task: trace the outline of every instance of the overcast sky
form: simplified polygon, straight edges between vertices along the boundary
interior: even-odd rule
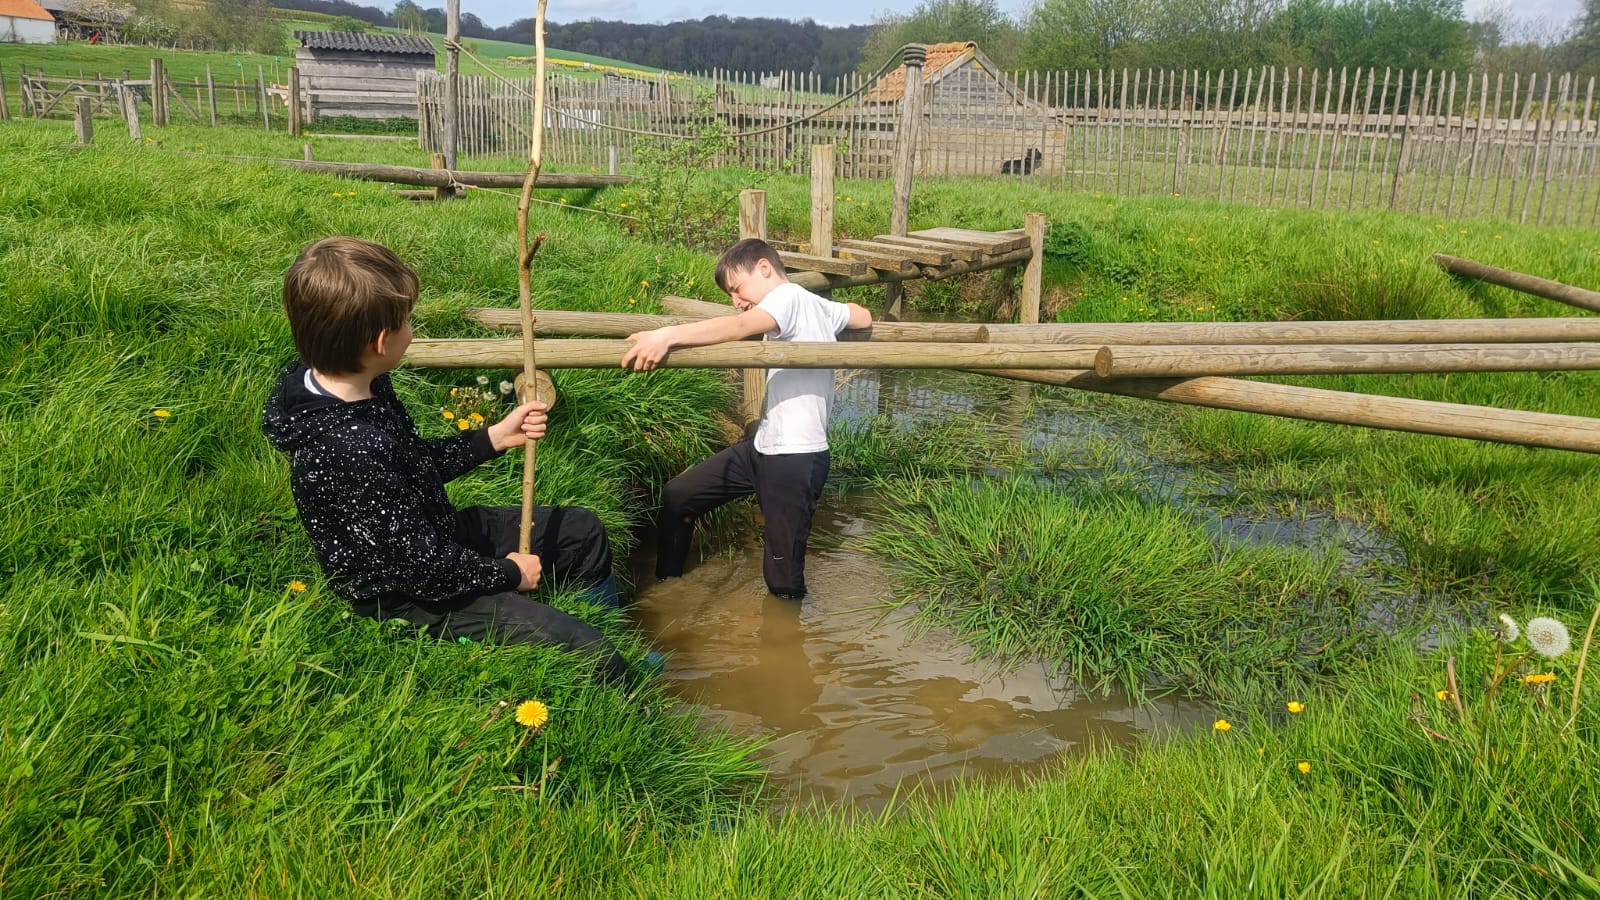
[[[551,21],[565,23],[590,19],[616,20],[643,23],[663,23],[712,15],[761,16],[796,19],[809,18],[826,25],[869,24],[884,12],[907,12],[919,5],[916,0],[811,0],[801,3],[775,5],[763,7],[733,0],[551,0],[547,14]],[[1492,8],[1508,8],[1519,18],[1544,17],[1563,24],[1578,14],[1582,0],[1466,0],[1465,9],[1469,20]],[[533,0],[463,0],[462,9],[495,28],[520,18],[532,18],[535,6]],[[1032,5],[1032,0],[1001,0],[1001,9],[1018,18]],[[423,7],[436,5],[424,0]]]

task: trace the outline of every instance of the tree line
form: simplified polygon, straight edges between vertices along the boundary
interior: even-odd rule
[[[1310,68],[1385,67],[1511,72],[1566,71],[1600,76],[1600,0],[1585,0],[1582,12],[1569,23],[1519,18],[1509,0],[1467,20],[1460,0],[1039,0],[1015,18],[1001,11],[998,0],[924,0],[909,13],[882,15],[870,25],[824,26],[810,20],[713,16],[658,25],[596,20],[546,24],[549,47],[676,71],[805,72],[830,80],[853,71],[872,73],[905,44],[974,40],[1000,67],[1045,70],[1147,68],[1231,69],[1267,65]],[[101,5],[136,14],[101,19],[125,22],[130,38],[200,47],[262,50],[287,38],[272,8],[331,15],[330,28],[346,30],[386,27],[440,33],[446,31],[445,10],[401,0],[390,10],[343,0],[211,0],[197,11],[180,0],[128,0],[75,0],[86,7]],[[531,43],[532,18],[493,28],[471,13],[460,15],[463,37]]]
[[[1311,68],[1376,67],[1523,72],[1558,70],[1600,75],[1600,0],[1586,0],[1582,13],[1569,23],[1517,17],[1509,0],[1467,20],[1461,0],[1038,0],[1025,15],[1014,18],[1003,13],[996,0],[925,0],[909,13],[880,17],[869,33],[862,54],[864,71],[905,43],[975,40],[1000,67],[1046,70],[1148,68],[1219,70],[1267,65]]]

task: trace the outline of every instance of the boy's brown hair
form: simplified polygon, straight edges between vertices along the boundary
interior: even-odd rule
[[[769,244],[759,238],[747,238],[736,243],[723,253],[718,262],[714,275],[715,282],[725,293],[729,293],[729,280],[734,273],[753,271],[757,263],[763,259],[767,260],[778,275],[786,272],[783,262],[777,251]]]
[[[406,324],[419,292],[419,278],[393,251],[378,244],[352,237],[326,237],[306,247],[285,274],[283,301],[296,349],[303,363],[328,374],[351,374],[360,371],[363,353],[383,330],[396,331]]]

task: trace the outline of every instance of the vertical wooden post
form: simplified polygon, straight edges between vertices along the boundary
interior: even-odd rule
[[[444,153],[431,153],[430,158],[430,165],[432,169],[448,170],[447,158]],[[450,199],[453,194],[453,189],[449,186],[435,186],[433,200],[440,201]]]
[[[33,111],[31,92],[28,85],[26,64],[19,64],[19,93],[21,97],[22,114],[27,115],[31,115]]]
[[[608,174],[613,175],[619,174],[619,148],[615,145],[611,145],[607,147],[608,170]]]
[[[897,126],[894,171],[894,186],[889,233],[901,236],[908,234],[909,206],[915,165],[918,134],[922,114],[923,68],[927,51],[923,45],[911,44],[906,47],[903,58],[905,72],[899,122]],[[887,318],[897,320],[902,312],[902,288],[900,282],[889,282],[885,288]]]
[[[206,92],[210,126],[215,127],[217,123],[217,108],[215,84],[210,63],[205,66],[205,74]]]
[[[301,91],[300,74],[297,66],[288,67],[289,114],[289,134],[297,137],[302,134],[303,127],[302,122]]]
[[[120,100],[123,116],[128,126],[130,138],[136,142],[142,141],[142,130],[137,105],[137,99],[133,92],[126,84],[119,85]]]
[[[76,99],[75,116],[75,127],[77,142],[80,146],[86,146],[93,143],[93,132],[91,98],[79,95]]]
[[[270,115],[264,75],[264,66],[258,63],[258,90],[257,95],[259,108],[263,118],[264,129],[270,132]]]
[[[811,151],[811,224],[809,253],[818,256],[833,256],[834,176],[834,144],[813,144]]]
[[[308,142],[303,144],[303,159],[306,161],[313,161],[313,147],[311,143]]]
[[[11,114],[9,108],[5,85],[4,73],[0,71],[0,121],[6,121],[11,119]]]
[[[1175,195],[1183,193],[1185,187],[1184,180],[1190,143],[1194,108],[1193,94],[1189,87],[1189,71],[1183,72],[1183,82],[1180,91],[1178,108],[1179,124],[1176,153],[1174,158],[1173,191]],[[1199,82],[1197,72],[1195,81]]]
[[[457,168],[458,155],[459,61],[460,17],[460,0],[447,0],[446,47],[447,51],[443,135],[442,146],[443,164],[434,166],[453,170]],[[532,123],[535,128],[542,127],[542,123]],[[436,198],[443,198],[436,190]]]
[[[154,56],[150,61],[150,96],[152,124],[159,127],[163,124],[161,111],[164,101],[162,74],[162,64],[160,58]]]
[[[1019,321],[1024,324],[1037,324],[1040,320],[1042,295],[1042,272],[1043,244],[1045,229],[1045,217],[1042,213],[1028,212],[1025,217],[1024,231],[1029,241],[1031,254],[1024,270],[1022,289],[1022,305],[1019,315]]]
[[[764,412],[766,389],[766,369],[750,368],[741,370],[743,395],[739,411],[739,423],[746,436],[752,435]],[[756,238],[765,240],[767,233],[767,196],[765,190],[747,189],[741,191],[739,197],[739,226],[741,239]]]

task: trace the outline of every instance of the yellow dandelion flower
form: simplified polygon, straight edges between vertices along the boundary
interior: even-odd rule
[[[153,411],[152,415],[159,419],[163,420],[168,419],[171,415],[170,411],[166,409],[157,409]]]
[[[1233,727],[1229,721],[1225,719],[1217,719],[1214,724],[1214,730],[1220,732],[1227,732]]]
[[[845,197],[845,202],[852,202],[852,198],[848,196]]]
[[[302,581],[298,579],[293,579],[288,582],[286,586],[288,590],[294,593],[304,593],[307,589],[307,585]]]
[[[559,203],[562,204],[567,204],[568,202],[566,198],[563,197],[559,199]]]
[[[457,420],[457,426],[460,431],[470,430],[471,424],[466,419]]]
[[[628,206],[626,202],[623,202],[619,204],[619,209],[624,209]]]
[[[1264,747],[1257,747],[1258,756],[1264,756],[1264,751],[1265,753]]]
[[[641,280],[641,286],[647,288],[651,286],[648,280]]]
[[[1302,774],[1309,774],[1311,770],[1311,762],[1304,760],[1302,760],[1297,763],[1297,770]]]
[[[1465,229],[1459,229],[1459,234],[1463,235],[1467,235],[1469,230]]]
[[[480,413],[474,412],[469,415],[469,418],[475,423],[481,423],[485,421],[484,417]]]
[[[1541,685],[1548,684],[1556,680],[1556,675],[1553,673],[1535,673],[1525,676],[1523,679],[1524,684],[1531,685]]]
[[[458,388],[452,387],[450,390],[450,396],[454,397],[458,395]]]
[[[517,723],[527,728],[536,729],[542,727],[549,719],[549,711],[547,706],[538,700],[529,700],[518,705],[515,712],[515,719]]]
[[[1305,708],[1305,703],[1298,701],[1290,701],[1286,703],[1286,707],[1289,713],[1297,715],[1303,712]]]
[[[627,301],[629,305],[636,305],[636,298],[629,297]]]
[[[451,411],[447,409],[441,409],[441,416],[446,421],[450,421],[455,419],[455,414]]]
[[[336,198],[340,198],[343,196],[342,192],[336,191],[331,193],[332,197]]]
[[[695,284],[695,280],[691,279],[687,281],[687,286],[692,288]]]
[[[1441,702],[1448,702],[1453,698],[1453,694],[1449,690],[1443,689],[1436,690],[1436,698]]]
[[[1500,240],[1502,239],[1502,235],[1500,234],[1496,234],[1493,236],[1495,240]]]

